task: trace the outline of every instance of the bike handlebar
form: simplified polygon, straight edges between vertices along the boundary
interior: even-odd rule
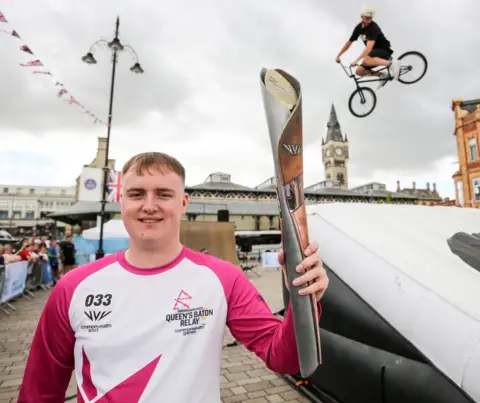
[[[350,65],[345,65],[340,62],[338,63],[340,64],[347,75],[347,76],[351,78],[355,76],[355,74],[352,70],[352,66]],[[348,73],[347,68],[350,70],[350,74]]]

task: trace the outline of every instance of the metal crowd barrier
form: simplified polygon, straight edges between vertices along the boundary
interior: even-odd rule
[[[8,294],[7,285],[8,280],[7,271],[7,265],[3,266],[0,266],[0,310],[9,315],[17,309],[10,303],[19,298],[23,298],[27,300],[30,300],[35,297],[34,291],[37,291],[39,288],[46,291],[51,288],[51,284],[45,284],[44,279],[44,273],[47,262],[39,261],[34,263],[30,263],[25,267],[23,268],[25,278],[22,274],[24,281],[24,286],[22,290],[14,295],[9,296],[4,302],[1,302],[4,297],[5,290]],[[21,262],[11,263],[11,265],[14,265]],[[23,280],[16,278],[17,282]],[[10,312],[7,308],[11,310]]]
[[[0,310],[7,314],[10,314],[10,312],[2,306],[5,304],[1,302],[1,298],[3,294],[5,288],[6,282],[6,275],[5,270],[6,268],[4,264],[0,265]],[[14,311],[16,309],[12,307],[11,307]]]

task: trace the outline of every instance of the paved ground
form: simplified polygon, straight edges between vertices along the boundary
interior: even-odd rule
[[[298,403],[311,401],[296,390],[282,378],[268,370],[262,361],[242,346],[224,348],[221,366],[221,394],[223,403],[277,403],[281,402]],[[32,337],[43,306],[49,293],[41,291],[36,293],[36,298],[30,301],[20,299],[13,304],[18,310],[8,316],[0,311],[0,403],[13,403],[17,401],[18,390],[22,380],[25,362],[28,354]],[[258,269],[259,277],[252,273],[248,276],[262,294],[274,313],[282,308],[281,285],[280,272],[271,269],[267,271]],[[73,378],[66,396],[74,395],[76,391],[76,385]],[[231,343],[232,339],[228,333],[223,344]],[[76,403],[76,398],[68,402]]]

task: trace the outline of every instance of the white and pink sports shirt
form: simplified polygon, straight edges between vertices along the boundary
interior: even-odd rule
[[[236,266],[211,256],[193,251],[184,247],[178,257],[168,265],[152,269],[138,269],[126,261],[123,251],[72,270],[61,279],[53,289],[42,314],[33,340],[19,396],[19,403],[63,403],[73,370],[78,383],[78,403],[135,403],[220,403],[220,365],[225,325],[229,327],[233,336],[262,359],[271,370],[280,373],[297,373],[299,369],[293,322],[289,307],[283,321],[275,317],[262,297],[248,279]]]

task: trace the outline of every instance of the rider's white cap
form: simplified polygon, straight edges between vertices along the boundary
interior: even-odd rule
[[[362,8],[362,12],[361,15],[374,18],[375,14],[375,10],[376,11],[374,6],[366,4],[364,4]]]

